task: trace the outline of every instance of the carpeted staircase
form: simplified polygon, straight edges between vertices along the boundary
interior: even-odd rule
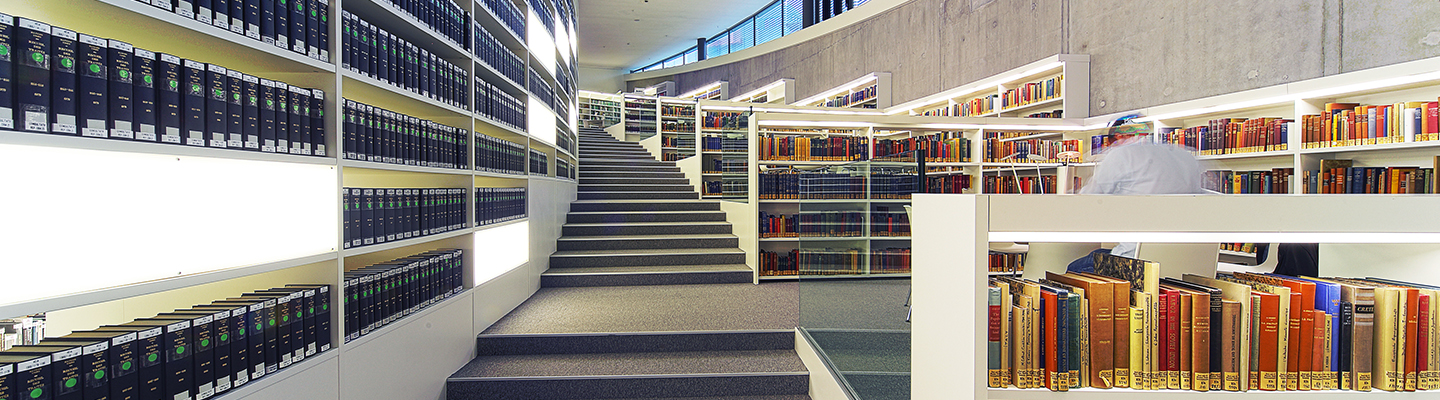
[[[566,311],[599,308],[579,313],[656,318],[655,305],[626,299],[637,293],[667,293],[662,297],[639,295],[644,299],[690,310],[723,326],[735,316],[711,308],[718,303],[690,293],[700,287],[727,288],[739,285],[750,287],[753,274],[717,202],[702,201],[674,163],[657,161],[638,144],[619,141],[600,130],[581,129],[579,136],[579,191],[541,284],[544,298],[563,297],[565,291],[584,293],[603,290],[614,294],[582,304],[561,305]],[[553,330],[517,334],[485,333],[477,337],[477,357],[446,380],[448,400],[612,399],[685,400],[808,400],[809,374],[794,350],[795,334],[792,329],[697,330],[695,323],[685,325],[692,330],[633,327],[634,332],[604,332],[610,324],[580,324],[558,334]]]
[[[542,275],[542,285],[547,287],[725,283],[751,282],[753,274],[745,264],[745,254],[738,247],[738,241],[717,202],[698,200],[698,195],[674,163],[658,161],[638,144],[619,141],[602,131],[582,129],[579,134],[579,191],[557,245],[559,250],[551,256],[549,271]]]

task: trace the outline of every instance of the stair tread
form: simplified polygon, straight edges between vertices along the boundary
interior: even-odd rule
[[[812,400],[808,395],[770,395],[768,396],[731,396],[709,397],[675,397],[653,398],[649,397],[643,398],[615,398],[593,399],[575,399],[578,400]]]
[[[803,373],[807,372],[794,350],[740,350],[724,351],[558,354],[479,356],[456,372],[451,378],[558,377],[593,376],[599,377],[645,375],[663,375],[682,376],[702,374],[754,374]]]
[[[619,240],[631,241],[652,240],[672,240],[695,239],[737,239],[738,236],[731,234],[665,234],[663,235],[608,235],[586,236],[564,236],[557,239],[560,241],[596,241]]]
[[[730,225],[729,222],[723,221],[664,221],[660,222],[615,222],[593,223],[565,223],[561,227],[595,227],[618,226],[664,226],[687,225]]]
[[[662,210],[658,211],[573,211],[568,213],[568,215],[590,216],[591,215],[640,215],[663,214],[708,214],[725,213],[721,210],[694,210],[690,211],[680,210]]]
[[[620,200],[579,200],[572,202],[572,204],[576,203],[587,204],[599,204],[622,203],[717,203],[716,201],[710,200],[696,200],[698,199],[680,200],[654,199],[622,199]]]
[[[743,250],[736,248],[667,248],[663,249],[629,249],[607,250],[573,250],[557,251],[551,254],[551,257],[578,257],[601,256],[618,256],[635,255],[639,256],[660,255],[676,255],[709,254],[715,255],[722,254],[743,254]]]
[[[569,268],[553,267],[543,274],[551,276],[560,275],[624,274],[653,273],[686,273],[733,272],[752,273],[751,269],[744,264],[716,264],[712,265],[666,265],[607,267],[575,267]]]

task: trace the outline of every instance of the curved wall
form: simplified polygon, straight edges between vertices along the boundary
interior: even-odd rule
[[[643,87],[673,79],[681,92],[718,80],[729,81],[731,93],[743,93],[782,78],[795,78],[797,98],[804,98],[875,71],[891,71],[893,104],[898,104],[990,76],[1057,53],[1091,54],[1090,110],[1096,116],[1352,71],[1440,55],[1440,2],[1425,0],[1361,1],[1327,0],[1157,0],[1135,1],[1095,0],[913,0],[875,16],[794,45],[751,57],[739,53],[672,70],[626,75],[628,88]]]

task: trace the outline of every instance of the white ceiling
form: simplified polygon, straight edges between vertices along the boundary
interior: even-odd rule
[[[753,14],[772,0],[577,0],[579,27],[578,37],[579,65],[585,67],[628,70],[654,63],[695,45],[695,39],[715,35]]]

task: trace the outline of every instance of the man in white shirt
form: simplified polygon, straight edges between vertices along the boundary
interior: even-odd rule
[[[1104,151],[1103,158],[1097,165],[1089,182],[1082,187],[1080,194],[1131,195],[1183,194],[1206,194],[1201,184],[1202,167],[1189,150],[1173,144],[1151,142],[1149,137],[1135,137],[1121,142]],[[1135,258],[1139,243],[1123,242],[1110,249],[1111,254]],[[1070,265],[1069,271],[1093,269],[1088,255]]]

